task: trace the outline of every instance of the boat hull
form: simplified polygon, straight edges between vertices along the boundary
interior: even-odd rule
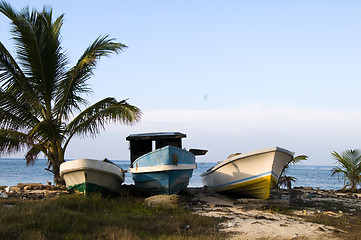
[[[79,159],[77,160],[69,161],[61,164],[60,169],[60,174],[63,178],[69,191],[86,194],[90,193],[99,192],[111,192],[120,193],[121,185],[124,181],[124,172],[121,168],[114,164],[90,159]]]
[[[249,153],[230,156],[228,159],[218,164],[201,175],[203,184],[212,190],[220,192],[231,192],[248,197],[262,199],[268,199],[270,195],[270,189],[277,186],[279,176],[285,165],[292,160],[294,154],[284,149],[276,147],[274,148],[266,149]]]
[[[138,189],[152,194],[169,195],[177,194],[180,191],[186,188],[192,175],[193,171],[196,167],[195,160],[195,156],[191,153],[178,147],[170,146],[166,146],[144,155],[140,157],[133,162],[133,166],[129,170],[132,174],[135,185]]]

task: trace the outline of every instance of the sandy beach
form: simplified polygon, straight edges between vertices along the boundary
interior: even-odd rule
[[[318,216],[326,216],[334,218],[339,218],[360,214],[361,210],[361,193],[356,193],[352,194],[308,188],[301,188],[289,190],[283,189],[273,189],[270,199],[266,200],[243,198],[236,196],[225,195],[209,191],[205,188],[189,188],[174,197],[166,196],[161,198],[163,202],[172,201],[179,206],[180,204],[190,209],[196,214],[226,219],[219,226],[220,231],[228,232],[231,239],[347,239],[348,234],[346,230],[326,225],[314,223],[307,221],[307,217]],[[10,188],[11,192],[7,193],[7,198],[20,198],[26,200],[51,198],[59,195],[67,193],[64,188],[35,184],[21,184]],[[132,186],[126,185],[123,188],[133,190]],[[281,209],[289,209],[286,214]],[[150,197],[154,200],[158,197]],[[4,186],[1,190],[4,192]]]
[[[222,225],[221,231],[232,232],[232,239],[334,239],[341,236],[347,237],[347,232],[343,230],[321,224],[312,223],[307,221],[301,217],[316,215],[326,215],[337,218],[346,214],[352,214],[361,210],[361,194],[336,193],[332,191],[314,190],[310,188],[290,190],[274,189],[270,199],[266,200],[239,198],[210,192],[206,190],[201,191],[198,189],[189,189],[192,201],[196,205],[191,207],[195,213],[206,216],[223,217],[227,219]],[[344,207],[348,208],[351,213],[344,212],[335,208],[323,205],[332,202],[338,204],[342,203]],[[289,208],[293,210],[286,215],[272,210],[272,208]],[[301,208],[294,206],[301,202],[309,206]]]

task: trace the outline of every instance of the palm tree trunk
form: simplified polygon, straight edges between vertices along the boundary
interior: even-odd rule
[[[60,151],[56,151],[55,153],[50,154],[48,161],[49,161],[52,167],[52,170],[50,170],[54,175],[54,184],[57,185],[65,185],[65,181],[64,180],[60,175],[60,164],[64,162],[64,155],[61,153],[63,152],[61,148]],[[54,149],[53,147],[52,151]]]
[[[60,164],[57,164],[53,165],[53,167],[54,181],[55,185],[65,185],[65,181],[64,180],[60,175]]]

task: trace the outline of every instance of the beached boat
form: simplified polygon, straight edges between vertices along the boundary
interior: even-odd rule
[[[85,194],[95,192],[112,192],[119,193],[120,191],[121,185],[124,181],[124,175],[125,171],[117,165],[106,159],[102,161],[95,160],[89,159],[79,159],[65,162],[60,165],[60,175],[65,180],[66,186],[69,191],[79,192]]]
[[[131,172],[135,185],[139,190],[148,192],[152,194],[158,194],[169,195],[176,194],[183,189],[186,188],[192,175],[193,171],[196,167],[195,159],[195,155],[203,155],[208,151],[204,150],[192,149],[188,151],[182,148],[182,144],[181,139],[187,136],[185,134],[177,132],[164,132],[162,133],[154,133],[132,134],[127,137],[126,140],[130,141],[130,154],[131,162],[129,172]]]
[[[228,192],[237,193],[248,197],[262,199],[268,199],[270,195],[270,189],[276,186],[282,170],[293,158],[293,153],[285,149],[277,147],[241,154],[232,154],[224,161],[211,168],[201,175],[204,186],[205,186],[212,190],[219,192]]]

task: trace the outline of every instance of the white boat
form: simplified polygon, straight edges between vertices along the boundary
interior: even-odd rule
[[[212,190],[219,192],[231,192],[253,198],[268,199],[270,195],[270,189],[276,186],[282,170],[293,158],[293,153],[285,149],[277,147],[241,154],[232,154],[224,161],[216,165],[201,175],[204,186],[205,186]]]
[[[93,192],[106,192],[110,191],[112,192],[119,193],[120,191],[121,185],[124,181],[125,176],[124,175],[125,171],[117,165],[106,159],[102,161],[95,160],[89,159],[78,159],[74,160],[65,162],[60,165],[60,175],[65,180],[66,186],[69,191],[79,192],[85,194]]]

